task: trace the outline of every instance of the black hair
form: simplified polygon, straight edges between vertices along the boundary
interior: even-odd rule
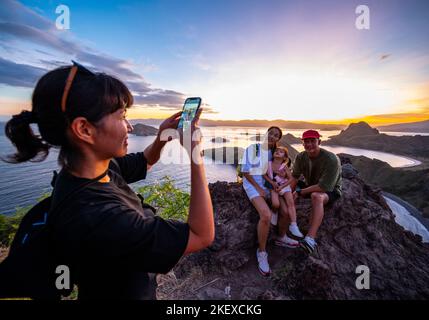
[[[5,134],[16,148],[18,152],[5,158],[1,158],[4,162],[19,163],[27,161],[38,162],[43,161],[48,156],[50,147],[60,148],[58,160],[59,165],[70,169],[75,166],[79,151],[71,141],[67,134],[67,129],[75,118],[84,117],[92,124],[97,127],[103,118],[121,108],[129,108],[133,103],[133,98],[131,93],[124,83],[112,76],[102,73],[91,73],[85,72],[78,68],[77,73],[73,81],[68,95],[65,113],[61,109],[61,101],[65,85],[71,66],[64,66],[48,72],[39,79],[32,95],[32,112],[24,111],[14,116],[6,123]],[[29,123],[37,123],[40,135],[35,135]]]
[[[282,130],[277,126],[272,126],[267,129],[267,133],[272,129],[277,129],[280,133],[279,141],[282,138],[283,134]],[[275,145],[271,149],[271,153],[274,154],[275,150],[276,149],[278,145],[278,140]]]
[[[280,140],[283,135],[283,133],[281,129],[279,128],[281,127],[276,126],[272,126],[267,129],[267,133],[272,129],[276,129],[280,132],[280,136],[279,138]]]

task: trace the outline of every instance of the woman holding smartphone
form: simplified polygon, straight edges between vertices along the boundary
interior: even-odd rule
[[[47,217],[52,228],[51,239],[56,260],[69,267],[72,278],[79,288],[79,299],[103,298],[142,299],[155,299],[154,273],[168,273],[182,256],[202,249],[210,245],[214,238],[213,210],[203,163],[198,152],[191,152],[196,148],[200,149],[200,141],[193,141],[186,151],[195,158],[191,162],[191,192],[188,222],[165,220],[143,208],[140,199],[127,184],[145,179],[148,170],[159,160],[161,150],[167,142],[160,139],[162,130],[177,128],[181,112],[173,115],[160,124],[158,137],[144,151],[127,154],[127,137],[133,128],[126,118],[126,110],[133,105],[133,98],[128,88],[119,80],[103,73],[94,73],[74,62],[72,66],[61,67],[47,73],[38,81],[32,96],[32,111],[24,111],[12,118],[6,125],[6,134],[18,151],[8,161],[14,163],[29,161],[44,161],[51,147],[60,149],[58,161],[62,169],[56,178],[52,202],[53,207],[78,185],[95,178],[101,178],[78,192],[67,201],[67,207],[53,217]],[[191,132],[198,130],[197,123],[201,112],[199,112],[189,128]],[[34,135],[29,123],[37,123],[41,136]]]

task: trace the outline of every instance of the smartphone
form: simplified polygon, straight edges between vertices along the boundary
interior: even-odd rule
[[[201,98],[197,97],[192,97],[186,99],[184,104],[182,113],[178,124],[178,128],[183,128],[189,126],[189,125],[194,118],[201,104]]]

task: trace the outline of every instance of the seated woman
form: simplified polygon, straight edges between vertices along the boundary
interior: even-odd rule
[[[258,262],[258,267],[261,274],[265,276],[269,275],[271,271],[268,262],[268,255],[266,251],[266,246],[272,213],[267,203],[270,193],[264,185],[264,180],[263,176],[266,172],[268,161],[272,160],[273,151],[282,135],[281,129],[277,127],[269,127],[263,143],[252,144],[246,149],[243,155],[241,171],[243,174],[243,187],[248,197],[258,212],[260,218],[257,228],[258,240],[259,246],[256,253]],[[279,237],[276,242],[277,245],[285,246],[294,248],[299,246],[298,242],[286,236],[285,227],[288,224],[286,215],[281,214],[279,218]]]
[[[214,238],[214,227],[213,210],[203,163],[198,152],[191,152],[195,148],[200,148],[200,141],[193,141],[187,150],[191,158],[191,192],[188,222],[165,220],[143,207],[140,197],[127,185],[145,178],[149,169],[159,160],[161,150],[166,143],[160,136],[164,130],[177,128],[180,111],[160,124],[158,137],[144,151],[127,154],[127,136],[133,129],[126,117],[126,109],[133,105],[133,97],[128,88],[119,80],[103,73],[94,73],[78,64],[70,66],[61,67],[43,75],[37,83],[32,96],[32,111],[24,111],[12,118],[6,125],[6,135],[17,148],[17,153],[11,157],[10,162],[18,163],[31,160],[42,161],[46,158],[51,147],[60,148],[59,163],[62,168],[56,179],[52,197],[52,205],[57,204],[80,185],[91,180],[98,180],[70,197],[67,208],[52,217],[48,216],[54,259],[70,267],[70,275],[79,288],[78,299],[108,298],[113,299],[154,299],[156,286],[153,274],[169,272],[182,256],[202,249],[210,245]],[[29,123],[37,123],[41,136],[34,135]],[[196,131],[199,113],[189,130]]]

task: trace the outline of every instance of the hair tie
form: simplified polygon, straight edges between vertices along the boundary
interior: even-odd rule
[[[34,112],[30,111],[22,111],[20,114],[16,115],[13,116],[14,121],[18,123],[23,123],[28,124],[33,123],[37,123],[38,119],[37,120],[37,116]]]

